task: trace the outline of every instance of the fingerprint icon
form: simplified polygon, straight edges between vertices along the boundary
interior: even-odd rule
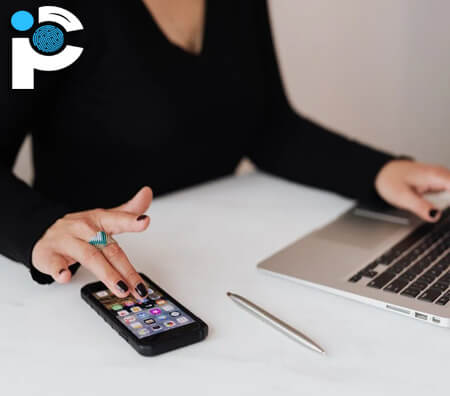
[[[56,52],[61,49],[64,44],[64,34],[61,29],[55,26],[51,25],[45,25],[40,27],[34,32],[32,40],[35,47],[40,51],[46,53],[52,53]]]

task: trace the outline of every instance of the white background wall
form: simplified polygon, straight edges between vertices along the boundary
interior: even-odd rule
[[[271,10],[284,79],[292,102],[296,109],[328,126],[371,144],[399,153],[413,155],[418,159],[450,165],[450,0],[271,0]],[[21,155],[16,168],[18,174],[27,180],[31,179],[29,147]]]
[[[280,57],[285,80],[291,100],[297,110],[331,127],[368,143],[400,153],[411,154],[419,159],[450,165],[450,0],[271,0],[271,7]]]

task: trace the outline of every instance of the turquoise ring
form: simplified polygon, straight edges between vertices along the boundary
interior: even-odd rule
[[[116,242],[113,238],[103,231],[98,231],[100,232],[97,232],[96,236],[89,241],[89,243],[100,250],[111,244]]]

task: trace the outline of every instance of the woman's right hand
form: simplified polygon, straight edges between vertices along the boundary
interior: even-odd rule
[[[110,235],[126,232],[141,232],[148,228],[151,219],[142,213],[146,212],[152,202],[152,190],[148,187],[144,187],[128,202],[118,207],[111,209],[97,209],[69,214],[58,220],[50,227],[35,245],[32,252],[32,265],[41,272],[50,275],[59,283],[68,283],[71,279],[71,273],[67,267],[77,262],[89,269],[100,280],[117,296],[122,298],[128,296],[131,292],[136,299],[143,299],[147,294],[147,288],[143,280],[128,259],[126,255],[117,243],[113,243],[100,250],[87,242],[95,237],[98,231],[103,231]]]

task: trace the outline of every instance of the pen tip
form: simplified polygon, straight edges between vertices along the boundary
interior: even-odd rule
[[[229,298],[232,294],[231,292],[227,292],[226,294]]]

